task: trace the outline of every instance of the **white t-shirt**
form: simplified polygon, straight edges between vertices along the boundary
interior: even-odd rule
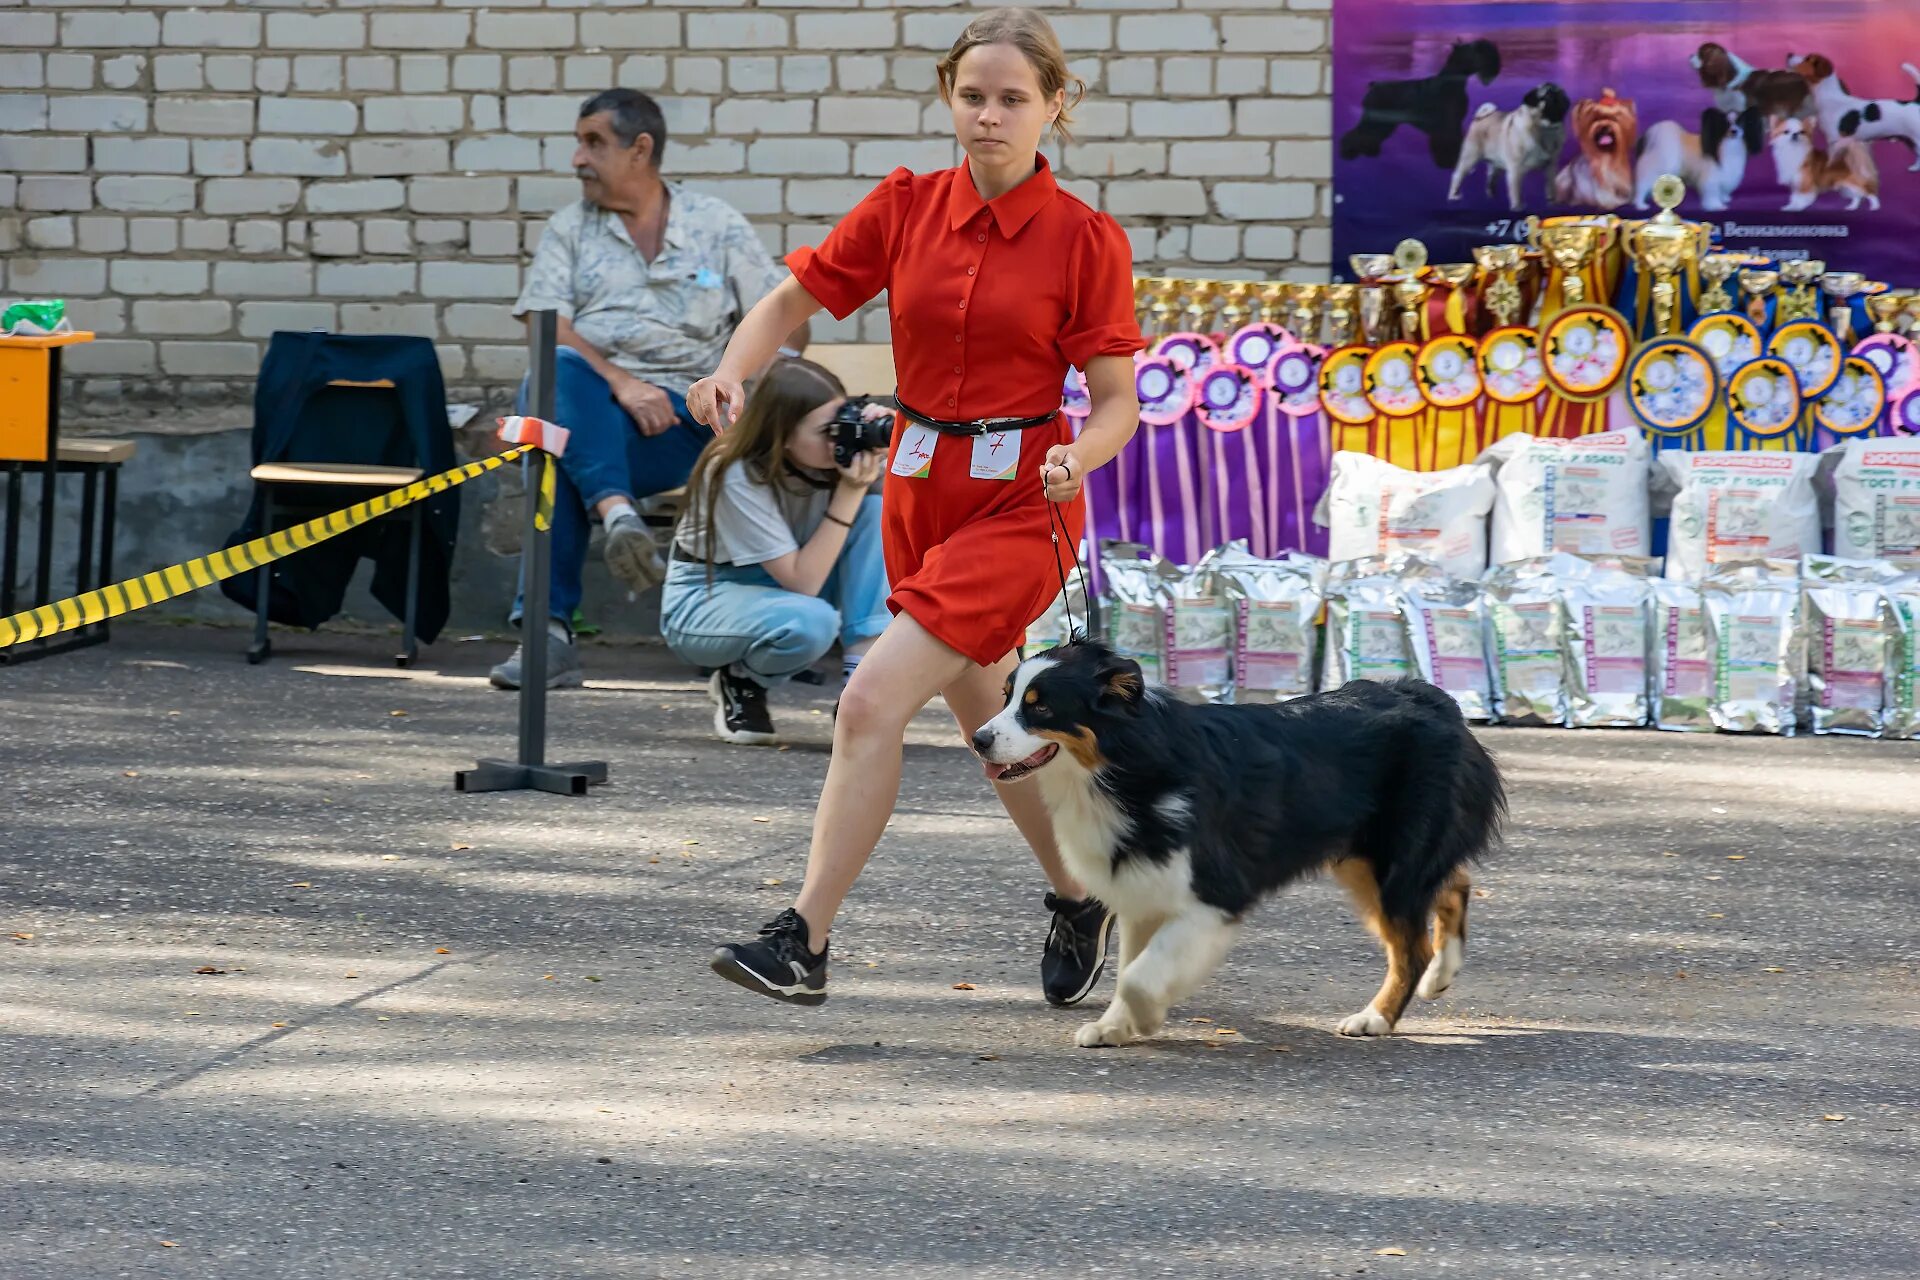
[[[675,545],[682,559],[702,564],[705,560],[704,534],[710,524],[714,542],[713,562],[717,565],[752,566],[797,551],[820,526],[834,492],[832,484],[818,489],[784,470],[765,484],[754,481],[744,462],[735,462],[724,473],[711,520],[697,509],[701,494],[690,492],[688,509],[677,530]]]

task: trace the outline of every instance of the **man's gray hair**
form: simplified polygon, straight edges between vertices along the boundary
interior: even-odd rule
[[[631,147],[643,133],[653,139],[652,162],[658,169],[667,143],[667,131],[662,111],[656,101],[645,93],[625,88],[616,88],[603,91],[585,101],[578,112],[581,119],[604,113],[610,116],[612,129],[622,147]]]

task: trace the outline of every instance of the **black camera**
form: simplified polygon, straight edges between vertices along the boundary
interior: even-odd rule
[[[865,412],[869,405],[888,403],[884,398],[868,397],[849,397],[832,418],[835,463],[842,468],[848,467],[859,454],[875,450],[885,451],[890,443],[894,418],[890,414],[869,419]]]

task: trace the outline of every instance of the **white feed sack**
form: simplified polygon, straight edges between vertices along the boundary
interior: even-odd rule
[[[1897,632],[1896,656],[1893,666],[1886,736],[1899,739],[1920,739],[1920,573],[1905,574],[1886,585]]]
[[[1712,667],[1709,713],[1716,727],[1724,731],[1770,733],[1793,737],[1797,732],[1797,694],[1806,666],[1806,638],[1798,563],[1778,559],[1721,565],[1708,575],[1701,588]]]
[[[1698,584],[1657,578],[1649,583],[1652,594],[1651,660],[1653,665],[1650,692],[1653,723],[1657,729],[1680,732],[1710,732],[1715,728],[1709,711],[1711,668],[1705,620]]]
[[[1214,702],[1232,701],[1230,666],[1234,635],[1233,614],[1217,570],[1223,549],[1217,549],[1204,556],[1198,565],[1178,571],[1167,586],[1165,618],[1166,685],[1192,698]]]
[[[1501,723],[1558,726],[1567,724],[1568,708],[1564,653],[1566,633],[1558,577],[1579,571],[1579,562],[1569,555],[1530,558],[1494,568],[1482,583],[1488,606],[1495,716]]]
[[[1321,690],[1335,689],[1350,680],[1392,681],[1417,675],[1398,568],[1383,557],[1368,557],[1334,566],[1327,588],[1327,628]]]
[[[1832,467],[1834,554],[1846,558],[1887,560],[1901,570],[1920,570],[1920,437],[1852,439],[1823,455],[1823,469],[1837,454],[1837,464]]]
[[[1148,684],[1163,685],[1166,679],[1166,620],[1169,583],[1178,571],[1156,552],[1140,556],[1145,549],[1137,545],[1116,543],[1103,547],[1101,565],[1105,588],[1102,598],[1103,621],[1109,646],[1117,653],[1137,661]]]
[[[1494,467],[1495,499],[1492,516],[1491,561],[1496,564],[1557,552],[1646,556],[1651,547],[1648,493],[1650,449],[1641,432],[1615,431],[1568,439],[1537,438],[1523,433],[1507,436],[1481,453],[1479,461]]]
[[[1362,453],[1343,451],[1333,454],[1329,485],[1315,519],[1329,529],[1329,556],[1336,563],[1374,556],[1414,555],[1432,562],[1451,577],[1473,580],[1482,576],[1487,564],[1486,522],[1494,497],[1491,468],[1480,463],[1433,472],[1412,472]]]
[[[1673,497],[1666,563],[1666,577],[1697,582],[1718,565],[1767,558],[1794,559],[1820,550],[1821,523],[1813,479],[1819,458],[1813,454],[1769,452],[1698,452],[1670,451],[1659,454],[1654,474],[1656,484]]]
[[[1244,704],[1284,701],[1313,692],[1318,628],[1328,563],[1315,557],[1301,555],[1282,560],[1265,560],[1249,554],[1244,543],[1233,543],[1218,552],[1217,578],[1233,610],[1234,646],[1232,669],[1234,702]]]
[[[1464,717],[1477,722],[1492,719],[1492,692],[1487,651],[1486,601],[1476,583],[1450,578],[1424,562],[1409,560],[1399,565],[1405,611],[1415,660],[1421,677],[1452,695]]]
[[[1650,603],[1653,562],[1645,557],[1605,557],[1592,560],[1586,570],[1559,577],[1567,648],[1568,723],[1574,727],[1639,727],[1649,722],[1648,663],[1652,647]]]
[[[1881,737],[1887,724],[1891,680],[1899,653],[1899,634],[1886,585],[1898,574],[1886,561],[1810,555],[1803,560],[1802,579],[1807,645],[1807,679],[1811,728],[1813,733]]]

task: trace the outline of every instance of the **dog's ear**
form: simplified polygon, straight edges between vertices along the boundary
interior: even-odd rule
[[[1117,654],[1106,654],[1093,674],[1100,690],[1099,697],[1102,702],[1112,701],[1128,705],[1136,703],[1144,692],[1144,679],[1142,669],[1136,661]]]
[[[1564,121],[1570,109],[1570,98],[1566,91],[1556,83],[1549,83],[1544,86],[1546,101],[1544,116],[1549,123],[1558,124]]]
[[[1476,73],[1483,84],[1489,84],[1500,74],[1502,67],[1501,54],[1496,44],[1484,38],[1473,42],[1472,48],[1476,56],[1478,64]]]
[[[1542,107],[1545,94],[1545,86],[1536,86],[1528,91],[1523,97],[1521,106],[1537,110]]]
[[[1765,146],[1763,136],[1764,113],[1756,106],[1749,106],[1739,114],[1738,121],[1745,147],[1749,155],[1758,155]]]
[[[1702,156],[1708,159],[1717,159],[1720,147],[1730,133],[1731,124],[1726,111],[1710,106],[1702,112],[1700,124],[1700,139]]]

